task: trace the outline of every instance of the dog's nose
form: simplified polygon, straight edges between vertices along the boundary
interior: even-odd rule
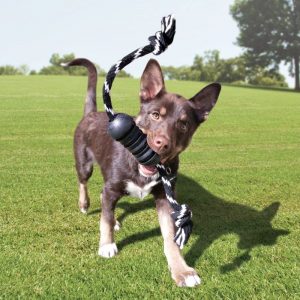
[[[155,138],[154,136],[153,143],[155,148],[154,150],[159,153],[161,153],[167,151],[169,148],[169,143],[168,139],[162,136],[156,136]]]

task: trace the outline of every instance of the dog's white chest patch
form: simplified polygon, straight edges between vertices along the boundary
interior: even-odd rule
[[[142,199],[146,197],[151,191],[154,186],[158,183],[156,180],[154,180],[149,183],[145,185],[143,186],[145,187],[141,187],[137,185],[133,182],[132,181],[128,181],[126,184],[126,191],[130,196],[135,197]]]

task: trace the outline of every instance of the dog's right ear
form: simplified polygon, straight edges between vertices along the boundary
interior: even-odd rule
[[[165,89],[164,81],[162,72],[159,64],[156,60],[152,59],[150,59],[146,66],[142,76],[141,78],[140,95],[141,100],[144,101],[151,100],[155,98],[159,93]]]

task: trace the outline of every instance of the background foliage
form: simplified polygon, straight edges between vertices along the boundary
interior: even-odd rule
[[[257,0],[236,0],[231,7],[231,13],[233,17],[237,22],[240,32],[237,40],[239,45],[246,49],[246,53],[249,61],[254,65],[258,65],[262,68],[271,66],[274,69],[278,69],[279,62],[284,62],[290,65],[290,73],[295,79],[295,89],[300,90],[299,72],[300,56],[300,0],[267,0],[263,1]]]
[[[267,86],[287,87],[284,76],[279,73],[278,68],[269,69],[261,67],[260,65],[252,65],[250,61],[248,60],[246,55],[228,59],[221,59],[219,50],[212,50],[205,53],[203,57],[196,55],[192,66],[184,66],[176,68],[172,66],[166,67],[162,67],[165,76],[169,79],[183,80],[202,81],[209,82],[216,81],[226,83],[230,83],[243,85],[247,84]]]

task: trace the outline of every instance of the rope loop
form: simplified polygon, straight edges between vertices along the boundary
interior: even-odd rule
[[[161,29],[163,30],[156,32],[155,36],[150,36],[149,39],[150,43],[153,47],[154,49],[152,53],[156,55],[158,55],[164,52],[173,41],[175,35],[176,29],[176,21],[173,15],[169,15],[169,16],[162,18],[161,25]]]

